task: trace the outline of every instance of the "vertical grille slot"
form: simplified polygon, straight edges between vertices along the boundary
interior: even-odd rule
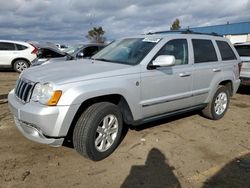
[[[29,101],[32,90],[34,84],[31,82],[23,79],[19,79],[16,85],[15,92],[16,97],[23,102],[27,102]]]

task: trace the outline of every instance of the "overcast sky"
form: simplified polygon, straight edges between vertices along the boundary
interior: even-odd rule
[[[220,24],[240,22],[250,21],[250,0],[240,0],[236,1],[228,0],[210,0],[206,1],[196,0],[177,0],[173,1],[165,0],[0,0],[0,39],[21,40],[47,41],[68,43],[81,42],[86,41],[86,35],[88,30],[94,26],[102,26],[106,32],[105,36],[110,40],[121,37],[155,31],[164,30],[169,30],[171,23],[178,17],[182,28]]]

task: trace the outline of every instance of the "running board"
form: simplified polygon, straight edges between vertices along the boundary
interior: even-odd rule
[[[170,112],[167,113],[154,116],[153,116],[139,120],[134,121],[132,124],[134,126],[140,125],[143,124],[154,121],[162,119],[169,117],[170,117],[182,114],[193,111],[201,109],[207,106],[207,104],[202,104],[200,105],[199,105],[191,107],[178,110]]]

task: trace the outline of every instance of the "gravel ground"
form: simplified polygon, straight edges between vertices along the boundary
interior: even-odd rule
[[[198,112],[194,112],[179,116],[143,125],[135,129],[129,129],[122,142],[115,152],[105,160],[98,162],[93,162],[86,159],[81,156],[73,149],[64,147],[54,148],[29,141],[20,134],[15,127],[12,116],[9,111],[7,103],[0,102],[0,187],[84,187],[88,188],[103,187],[120,187],[124,188],[143,187],[216,187],[250,187],[250,118],[249,114],[250,108],[250,88],[241,88],[239,92],[232,98],[230,107],[224,118],[218,121],[212,121],[200,116]],[[0,93],[6,93],[13,88],[18,74],[11,72],[0,72]]]

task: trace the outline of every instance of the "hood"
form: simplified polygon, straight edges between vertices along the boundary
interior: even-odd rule
[[[62,84],[79,81],[95,79],[108,77],[125,74],[135,72],[131,70],[134,66],[119,64],[93,60],[87,59],[79,60],[69,61],[54,63],[50,63],[39,66],[32,67],[22,72],[22,77],[23,77],[34,82],[52,82],[56,84]],[[126,71],[126,69],[130,69],[130,71]]]

